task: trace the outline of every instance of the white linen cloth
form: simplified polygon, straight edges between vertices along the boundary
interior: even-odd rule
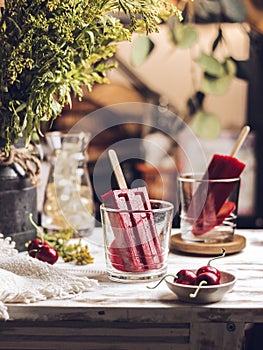
[[[15,244],[8,238],[4,238],[0,233],[0,319],[9,319],[7,303],[29,303],[49,299],[68,299],[81,293],[91,291],[98,288],[99,284],[97,280],[88,278],[87,276],[77,276],[54,266],[31,257],[26,254],[19,254],[15,248]]]

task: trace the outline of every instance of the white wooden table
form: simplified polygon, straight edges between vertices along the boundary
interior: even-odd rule
[[[168,288],[164,282],[157,289],[151,290],[146,288],[147,283],[133,284],[120,284],[109,281],[105,275],[101,274],[97,276],[100,283],[99,290],[87,293],[80,300],[51,300],[27,305],[23,304],[13,304],[8,306],[10,320],[0,322],[0,349],[75,349],[132,349],[138,350],[142,349],[159,350],[173,349],[180,350],[230,350],[241,349],[244,335],[244,328],[247,323],[263,323],[263,230],[239,230],[238,233],[244,235],[247,240],[247,246],[242,252],[217,260],[214,265],[219,269],[231,272],[237,276],[237,281],[233,291],[225,296],[223,300],[217,303],[206,305],[196,305],[180,302],[177,298]],[[208,257],[196,257],[170,253],[169,262],[169,272],[175,273],[182,268],[196,268],[207,263]],[[94,253],[96,263],[100,269],[102,262],[102,247],[96,247]]]

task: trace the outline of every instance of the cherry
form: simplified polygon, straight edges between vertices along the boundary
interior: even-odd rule
[[[52,265],[58,260],[58,253],[56,249],[48,244],[49,243],[44,240],[44,233],[42,227],[39,226],[34,222],[33,217],[31,212],[29,215],[29,219],[32,224],[35,228],[41,238],[36,238],[30,242],[27,249],[30,256],[37,259],[48,263]]]
[[[52,265],[58,260],[58,254],[57,250],[53,247],[52,247],[47,244],[46,245],[42,245],[38,250],[35,255],[35,258],[44,262],[46,262]]]
[[[220,278],[220,271],[216,268],[212,266],[208,265],[207,266],[203,266],[198,269],[196,273],[197,276],[203,273],[211,273],[215,274],[218,278],[219,280]]]
[[[174,278],[174,283],[182,284],[187,285],[195,285],[196,278],[196,274],[192,271],[190,270],[182,269],[175,275],[171,274],[167,274],[154,286],[153,287],[147,286],[148,289],[153,289],[157,287],[166,277],[170,276]]]
[[[190,270],[182,269],[177,273],[175,279],[174,277],[174,282],[176,283],[188,285],[192,285],[195,284],[196,278],[197,278],[196,274],[192,271]]]
[[[211,272],[203,272],[198,275],[196,279],[195,284],[198,285],[200,284],[200,282],[204,281],[208,282],[205,284],[210,285],[215,285],[219,284],[220,280],[220,275],[219,277],[215,274]]]
[[[37,252],[42,246],[47,245],[49,244],[46,241],[42,242],[42,240],[40,238],[36,238],[30,242],[27,248],[28,253],[30,256],[35,258]]]
[[[207,285],[218,285],[220,282],[220,277],[216,276],[217,275],[211,272],[203,272],[198,275],[196,279],[196,283],[197,287],[194,293],[190,293],[189,296],[191,298],[196,298],[199,292],[201,287]]]
[[[28,252],[31,257],[35,257],[35,256],[37,252],[42,246],[43,244],[42,245],[42,240],[40,238],[36,238],[30,242],[27,248]]]
[[[223,257],[225,256],[226,251],[223,247],[222,249],[222,254],[209,260],[206,266],[203,266],[198,269],[196,273],[197,277],[201,274],[206,273],[212,273],[216,276],[218,284],[220,280],[220,271],[216,268],[210,265],[212,261]]]
[[[166,277],[171,276],[174,278],[174,283],[189,285],[198,286],[194,293],[190,293],[189,296],[191,298],[195,298],[199,292],[200,288],[205,285],[216,285],[220,284],[220,271],[214,267],[210,265],[211,261],[221,258],[225,256],[226,250],[222,247],[222,254],[213,258],[208,261],[207,265],[200,267],[195,273],[191,270],[183,269],[179,271],[176,275],[168,274],[163,277],[154,287],[147,286],[147,288],[152,289],[156,288]]]

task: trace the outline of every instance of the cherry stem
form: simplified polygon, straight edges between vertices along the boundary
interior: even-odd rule
[[[42,228],[39,226],[34,222],[32,213],[29,214],[29,219],[31,223],[37,231],[39,233],[41,241],[42,241],[43,244],[44,240],[44,234]]]
[[[222,248],[222,252],[221,255],[218,256],[213,258],[208,261],[207,266],[210,266],[212,261],[218,259],[225,257],[226,249],[224,248]]]
[[[149,286],[145,286],[149,289],[154,289],[158,286],[159,286],[162,281],[167,277],[174,277],[172,278],[177,279],[178,277],[178,276],[171,274],[166,274],[155,286],[151,287]]]
[[[189,296],[191,298],[196,298],[198,294],[200,289],[203,285],[207,285],[207,281],[203,280],[199,283],[199,284],[194,293],[190,293]]]
[[[29,254],[35,252],[37,252],[39,250],[35,248],[33,249],[32,249],[29,251],[28,252]]]

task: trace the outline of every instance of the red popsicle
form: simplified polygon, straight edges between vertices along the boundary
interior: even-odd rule
[[[127,272],[125,269],[120,248],[119,249],[115,240],[113,240],[110,246],[109,250],[108,255],[113,267],[114,267],[118,270]]]
[[[132,189],[128,189],[124,178],[116,155],[114,151],[110,150],[109,154],[117,180],[121,189],[119,190],[111,190],[102,196],[102,200],[105,206],[114,209],[120,209],[124,212],[109,212],[109,218],[115,239],[114,246],[112,250],[111,259],[116,259],[115,263],[115,267],[119,266],[121,270],[132,272],[141,272],[146,270],[160,268],[162,263],[162,251],[158,235],[156,229],[152,210],[147,191],[145,187],[141,187]],[[146,210],[147,212],[142,214],[139,210]],[[133,213],[127,212],[132,210]]]
[[[201,235],[209,231],[216,226],[222,223],[226,217],[228,217],[235,208],[235,204],[227,200],[235,185],[235,182],[214,182],[210,183],[202,182],[197,189],[193,197],[187,212],[187,217],[196,219],[192,227],[192,233],[197,236]],[[241,133],[230,156],[215,154],[212,159],[204,176],[203,179],[230,179],[239,178],[246,165],[234,157],[244,141],[249,131],[249,127],[247,126],[243,128]],[[200,205],[204,205],[203,206],[200,211]]]

